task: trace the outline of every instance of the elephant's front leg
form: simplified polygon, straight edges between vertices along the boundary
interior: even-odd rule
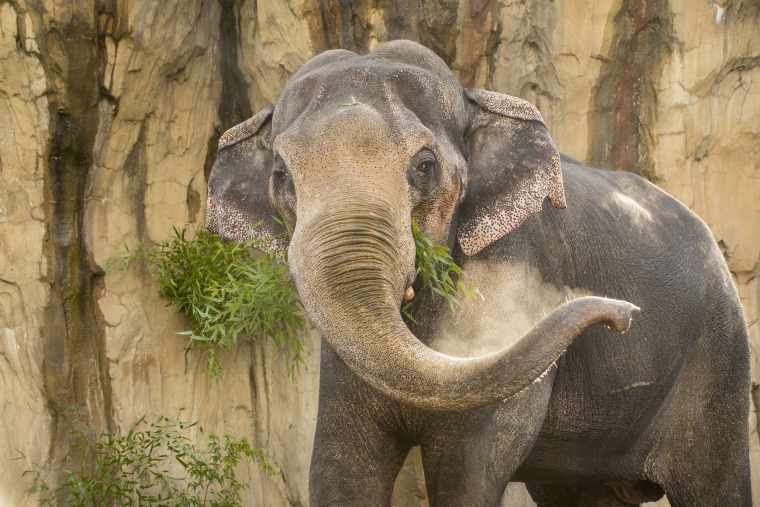
[[[322,349],[319,406],[318,418],[310,471],[310,503],[312,507],[327,506],[389,506],[395,479],[411,446],[411,442],[405,442],[395,425],[398,418],[395,413],[397,404],[385,398],[352,373],[323,340]]]
[[[502,402],[481,409],[457,413],[432,413],[423,439],[422,452],[427,488],[431,506],[499,506],[505,489],[512,475],[528,454],[539,433],[547,408],[557,366],[553,366],[541,379],[519,393]]]

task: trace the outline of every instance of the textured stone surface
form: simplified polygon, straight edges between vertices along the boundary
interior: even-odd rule
[[[724,251],[742,296],[755,351],[760,347],[760,42],[760,5],[756,1],[574,0],[559,2],[504,0],[434,0],[381,2],[325,0],[168,0],[164,2],[100,0],[0,0],[0,379],[0,505],[32,505],[19,474],[34,463],[56,468],[75,466],[79,457],[68,452],[68,431],[78,419],[101,431],[127,426],[145,414],[199,420],[206,430],[249,436],[268,451],[283,473],[271,480],[254,470],[244,471],[252,484],[247,505],[306,505],[308,465],[316,407],[319,337],[306,335],[307,363],[293,384],[269,344],[243,345],[224,357],[225,377],[219,384],[208,384],[202,357],[187,351],[175,333],[189,324],[164,304],[141,266],[104,275],[107,259],[125,243],[165,240],[173,226],[203,219],[207,175],[220,132],[271,103],[290,75],[315,54],[335,46],[365,52],[387,39],[408,38],[427,44],[449,64],[465,85],[509,93],[536,103],[560,149],[588,163],[638,172],[676,196],[706,220]],[[425,505],[418,461],[401,474],[395,505]],[[752,433],[756,504],[760,500],[760,441]],[[530,505],[523,489],[513,487],[503,505]],[[753,378],[760,384],[756,353]]]
[[[20,503],[26,494],[20,486],[21,461],[11,461],[22,450],[29,461],[46,462],[52,439],[52,420],[43,377],[43,344],[41,329],[44,324],[44,312],[49,296],[49,285],[45,282],[50,268],[44,255],[46,228],[44,206],[46,158],[49,139],[49,119],[48,100],[45,93],[49,83],[42,62],[35,52],[19,48],[19,42],[34,33],[29,18],[20,14],[18,8],[9,4],[0,4],[0,383],[0,432],[4,436],[0,440],[0,504],[11,505]]]

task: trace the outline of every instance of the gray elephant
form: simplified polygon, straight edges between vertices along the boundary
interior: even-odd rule
[[[207,229],[239,241],[261,220],[254,233],[270,239],[273,248],[288,251],[290,271],[308,315],[323,335],[318,419],[310,473],[311,505],[388,505],[395,478],[411,446],[420,445],[429,497],[432,505],[498,505],[509,480],[524,482],[538,505],[630,505],[667,496],[673,505],[749,505],[748,414],[749,364],[747,331],[738,297],[726,265],[706,225],[683,205],[635,175],[594,170],[558,153],[537,110],[525,101],[497,93],[462,88],[442,61],[430,51],[408,40],[385,43],[364,57],[344,50],[327,51],[308,62],[292,77],[275,104],[222,135],[209,183]],[[416,281],[412,220],[438,244],[446,244],[484,298],[466,302],[456,314]],[[417,293],[412,307],[417,324],[402,320],[399,309],[410,285]],[[274,216],[280,214],[295,226],[289,241]],[[641,310],[627,335],[612,334],[628,328],[636,304]]]

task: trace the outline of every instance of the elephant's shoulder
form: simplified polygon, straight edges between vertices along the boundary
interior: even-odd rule
[[[595,190],[611,192],[622,191],[645,193],[660,190],[645,179],[633,173],[623,171],[605,170],[586,165],[568,155],[562,154],[561,158],[564,183],[573,189],[578,186],[587,191]]]
[[[666,192],[637,174],[623,171],[614,171],[604,170],[584,165],[573,159],[567,159],[563,156],[562,170],[565,187],[571,197],[579,201],[590,200],[597,203],[604,203],[608,201],[625,201],[631,203],[635,202],[642,207],[653,207],[655,212],[659,207],[673,207],[690,214],[689,210]]]
[[[605,221],[610,228],[620,228],[632,234],[634,229],[661,236],[672,237],[673,231],[677,230],[697,240],[712,242],[712,236],[707,226],[693,211],[666,192],[644,178],[630,172],[603,170],[586,166],[574,160],[563,159],[563,177],[567,195],[568,207],[575,207],[582,210],[586,220],[596,218]]]

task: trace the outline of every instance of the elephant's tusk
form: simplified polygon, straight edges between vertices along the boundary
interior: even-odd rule
[[[411,285],[406,290],[403,297],[403,301],[407,302],[411,300],[415,297],[415,293]]]

